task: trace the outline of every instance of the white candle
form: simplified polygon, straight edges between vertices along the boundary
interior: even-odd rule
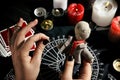
[[[96,0],[93,5],[92,12],[92,21],[94,22],[99,26],[105,26],[103,27],[108,26],[110,25],[113,18],[114,17],[117,10],[118,5],[117,4],[115,1],[116,0]]]
[[[64,10],[68,9],[67,8],[68,0],[53,0],[53,8],[62,8]]]

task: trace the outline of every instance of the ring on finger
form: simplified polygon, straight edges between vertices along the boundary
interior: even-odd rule
[[[17,31],[18,33],[21,29],[21,26],[15,25],[14,27],[14,31],[9,43],[11,45],[13,45],[16,37],[17,35]]]
[[[14,29],[14,33],[15,33],[21,30],[21,26],[15,25]]]

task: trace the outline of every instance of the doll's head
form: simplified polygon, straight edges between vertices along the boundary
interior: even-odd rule
[[[79,21],[75,26],[75,36],[76,40],[87,40],[85,39],[89,38],[91,31],[91,30],[88,23],[84,21]]]

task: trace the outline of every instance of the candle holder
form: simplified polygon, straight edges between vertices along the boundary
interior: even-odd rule
[[[64,10],[61,8],[56,8],[52,9],[52,15],[56,17],[60,17],[64,15]]]
[[[41,16],[44,20],[47,16],[47,12],[46,9],[42,7],[39,7],[34,10],[34,14],[36,17],[40,17],[41,19]]]
[[[47,20],[43,20],[43,22],[41,24],[41,28],[46,31],[51,30],[53,27],[53,21],[48,19]]]
[[[113,68],[118,72],[120,72],[120,59],[115,59],[113,62]]]

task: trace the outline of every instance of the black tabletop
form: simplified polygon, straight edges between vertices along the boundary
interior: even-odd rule
[[[1,9],[0,22],[0,30],[2,30],[11,26],[12,25],[14,25],[19,19],[21,17],[29,23],[31,21],[38,17],[36,17],[33,12],[35,8],[40,7],[44,7],[47,11],[48,16],[47,19],[51,19],[52,20],[54,25],[53,29],[49,31],[44,31],[46,30],[41,29],[40,24],[42,20],[38,18],[39,22],[37,26],[34,29],[36,33],[40,32],[44,33],[49,36],[51,37],[55,37],[64,35],[66,36],[70,35],[74,36],[74,27],[75,25],[70,24],[67,16],[67,12],[65,10],[65,14],[61,17],[55,17],[52,15],[51,14],[52,8],[53,10],[53,5],[52,1],[48,0],[25,0],[27,1],[14,2],[11,1],[10,4],[6,5],[2,5],[4,6],[0,8]],[[91,19],[91,15],[92,9],[89,7],[87,7],[92,5],[87,5],[86,7],[86,2],[84,1],[90,1],[88,0],[70,0],[72,1],[68,1],[68,4],[75,2],[83,4],[87,9],[85,9],[85,13],[83,19],[83,20],[88,22],[89,23],[92,30],[90,37],[85,41],[87,41],[89,46],[95,51],[96,49],[96,53],[100,53],[97,58],[99,58],[99,64],[102,63],[105,65],[102,65],[102,69],[104,69],[105,70],[100,73],[103,73],[102,77],[100,77],[100,79],[105,80],[111,80],[109,79],[108,78],[108,74],[110,74],[112,75],[118,80],[120,79],[120,72],[115,71],[113,68],[112,64],[115,59],[120,58],[119,49],[120,51],[120,44],[118,43],[113,43],[109,41],[108,35],[109,29],[102,30],[98,30],[99,26],[96,27],[96,25]],[[8,74],[13,67],[11,57],[3,58],[5,57],[0,57],[0,80],[2,80],[5,78],[6,74]],[[120,15],[120,9],[118,6],[118,9],[115,15],[116,16]],[[109,26],[105,27],[107,28],[111,27]],[[7,3],[2,3],[5,4]],[[119,0],[115,0],[117,1]]]

